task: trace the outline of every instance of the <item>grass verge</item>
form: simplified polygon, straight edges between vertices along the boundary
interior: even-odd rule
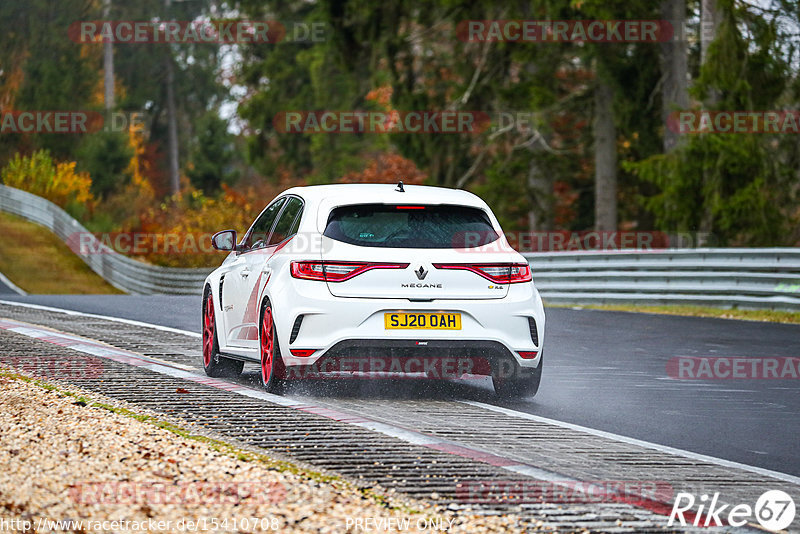
[[[6,213],[0,213],[0,271],[24,291],[35,294],[118,294],[123,293],[109,284],[101,277],[95,273],[54,234],[44,227]]]

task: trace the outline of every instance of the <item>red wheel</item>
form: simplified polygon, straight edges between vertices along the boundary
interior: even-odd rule
[[[260,330],[260,345],[262,377],[262,384],[267,390],[272,391],[277,389],[284,377],[283,364],[277,339],[272,306],[267,301],[263,309]]]
[[[261,350],[262,383],[266,387],[268,387],[272,378],[273,363],[274,357],[274,329],[272,313],[272,308],[268,305],[265,309],[263,315],[260,340]]]
[[[215,321],[213,299],[210,290],[207,294],[205,301],[203,323],[203,361],[205,369],[209,367],[214,354],[215,334]]]
[[[207,287],[203,301],[202,330],[202,344],[203,366],[207,375],[213,377],[237,377],[241,374],[244,364],[243,362],[224,357],[219,354],[219,348],[216,325],[213,297],[210,288]]]

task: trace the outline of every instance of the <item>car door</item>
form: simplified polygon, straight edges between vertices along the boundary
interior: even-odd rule
[[[303,203],[298,197],[290,196],[284,203],[268,237],[266,243],[245,254],[245,261],[244,272],[250,273],[244,279],[244,289],[247,301],[242,324],[242,346],[251,349],[258,349],[259,318],[262,290],[269,280],[272,273],[272,260],[279,249],[296,231]]]
[[[282,197],[272,202],[258,217],[239,245],[240,250],[222,282],[221,303],[225,324],[227,345],[231,347],[248,348],[257,348],[258,333],[257,324],[257,302],[251,302],[259,296],[253,292],[257,288],[261,277],[261,267],[270,253],[269,243],[273,227],[286,201],[286,197]]]

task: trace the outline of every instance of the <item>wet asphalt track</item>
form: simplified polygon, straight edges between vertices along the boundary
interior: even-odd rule
[[[800,475],[800,380],[675,380],[667,378],[666,362],[674,356],[739,356],[756,357],[777,356],[800,357],[800,325],[793,325],[556,308],[549,308],[545,348],[545,368],[540,393],[533,399],[501,403],[505,407],[613,433],[795,475]],[[22,296],[3,294],[1,298],[141,321],[198,332],[200,297],[140,296]],[[437,396],[492,401],[489,381],[471,380],[443,385]],[[310,392],[320,395],[353,394],[354,381],[341,381]],[[397,396],[419,394],[418,386],[401,384]]]

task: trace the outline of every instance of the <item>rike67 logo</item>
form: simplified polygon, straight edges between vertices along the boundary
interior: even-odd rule
[[[677,521],[682,527],[687,525],[687,515],[689,524],[696,526],[709,527],[719,527],[727,525],[740,527],[755,519],[763,528],[773,531],[783,530],[791,524],[795,517],[796,510],[794,501],[786,492],[779,490],[770,490],[760,495],[753,508],[748,504],[739,504],[732,507],[728,504],[722,505],[718,504],[719,494],[715,492],[709,503],[709,496],[705,494],[700,496],[697,511],[693,509],[696,503],[695,496],[689,493],[680,492],[676,496],[667,526],[672,526]]]

